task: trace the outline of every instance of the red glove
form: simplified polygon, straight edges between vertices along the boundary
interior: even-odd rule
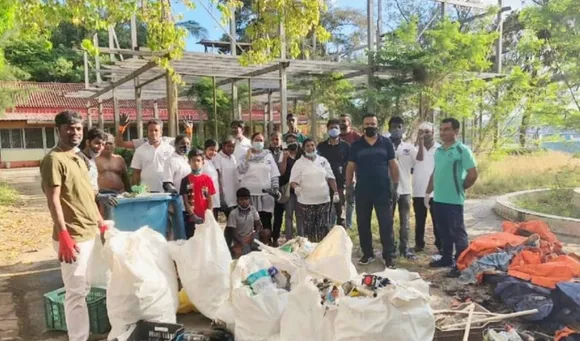
[[[80,252],[79,248],[71,237],[68,231],[64,230],[59,232],[58,236],[59,240],[59,262],[65,262],[69,264],[76,262],[76,257],[75,250],[76,253]]]
[[[107,225],[103,222],[101,222],[99,226],[99,228],[101,235],[104,235],[105,231],[109,230],[108,229],[108,225]]]

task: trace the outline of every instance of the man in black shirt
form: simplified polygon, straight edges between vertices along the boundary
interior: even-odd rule
[[[345,195],[344,191],[346,168],[349,159],[350,147],[348,143],[340,139],[340,121],[336,119],[330,119],[327,124],[327,129],[329,137],[326,141],[319,143],[317,147],[318,154],[322,156],[328,160],[330,164],[336,180],[340,201],[334,205],[335,210],[332,216],[336,215],[336,219],[332,218],[331,222],[336,222],[337,225],[345,226],[343,214],[343,208],[345,204]],[[333,194],[332,189],[330,193],[332,199]]]
[[[383,249],[383,258],[386,267],[393,267],[394,242],[393,223],[391,200],[391,193],[396,193],[399,180],[399,171],[395,156],[394,146],[388,138],[378,135],[378,120],[374,114],[368,114],[363,117],[364,137],[353,143],[351,147],[346,176],[346,189],[352,184],[354,174],[356,170],[357,182],[355,193],[357,221],[360,243],[364,256],[359,260],[359,264],[364,265],[374,261],[374,256],[372,244],[371,219],[373,207],[376,213],[379,226],[380,236]]]

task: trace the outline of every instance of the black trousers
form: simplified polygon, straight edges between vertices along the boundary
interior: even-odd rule
[[[356,203],[356,215],[359,234],[360,245],[364,256],[369,257],[374,256],[372,241],[371,219],[373,207],[376,213],[379,226],[380,239],[383,248],[382,253],[384,259],[391,259],[395,252],[392,209],[390,193],[386,191],[382,193],[378,191],[371,193],[367,193],[357,189],[355,196]]]
[[[229,227],[227,227],[227,222],[230,212],[236,207],[229,207],[225,208],[221,208],[218,210],[222,212],[225,214],[226,218],[226,227],[224,231],[224,237],[229,248],[233,245],[234,237],[234,233],[233,228]],[[216,215],[215,209],[214,211],[214,215]],[[217,221],[217,216],[216,219]]]
[[[464,219],[464,206],[455,204],[446,204],[435,202],[435,214],[438,224],[442,242],[443,251],[442,260],[446,262],[452,262],[454,257],[456,261],[460,255],[468,246],[468,236],[465,228]],[[453,252],[455,246],[455,256],[453,257]]]
[[[283,219],[285,210],[285,205],[280,203],[275,203],[275,206],[273,216],[273,221],[272,238],[274,243],[278,243],[277,242],[280,236]]]
[[[435,211],[435,206],[432,198],[430,201],[430,207],[429,211],[425,206],[423,197],[413,197],[413,206],[415,214],[415,246],[421,248],[425,248],[425,242],[424,238],[426,221],[428,212],[430,214],[433,225],[433,230],[435,238],[435,245],[439,251],[442,251],[442,243],[438,227],[437,220],[434,213]]]

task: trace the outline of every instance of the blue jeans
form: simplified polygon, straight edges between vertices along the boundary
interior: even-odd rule
[[[464,219],[464,206],[455,204],[447,204],[435,202],[435,215],[439,232],[441,238],[443,251],[442,260],[448,262],[452,262],[453,258],[457,259],[468,246],[468,236],[465,228]],[[453,257],[453,250],[455,246],[455,257]]]

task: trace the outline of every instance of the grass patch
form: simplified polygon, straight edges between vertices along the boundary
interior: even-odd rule
[[[7,183],[0,182],[0,205],[5,206],[7,206],[15,204],[18,199],[18,192],[13,188],[6,184]]]
[[[478,158],[479,168],[479,179],[468,193],[469,197],[480,197],[503,194],[525,190],[545,188],[565,188],[580,187],[580,158],[573,155],[557,152],[538,152],[524,155],[495,155]]]
[[[574,194],[572,189],[563,189],[561,190],[553,190],[537,194],[533,196],[523,197],[516,200],[515,204],[525,209],[541,213],[560,216],[580,219],[580,211],[572,203],[573,196]]]

